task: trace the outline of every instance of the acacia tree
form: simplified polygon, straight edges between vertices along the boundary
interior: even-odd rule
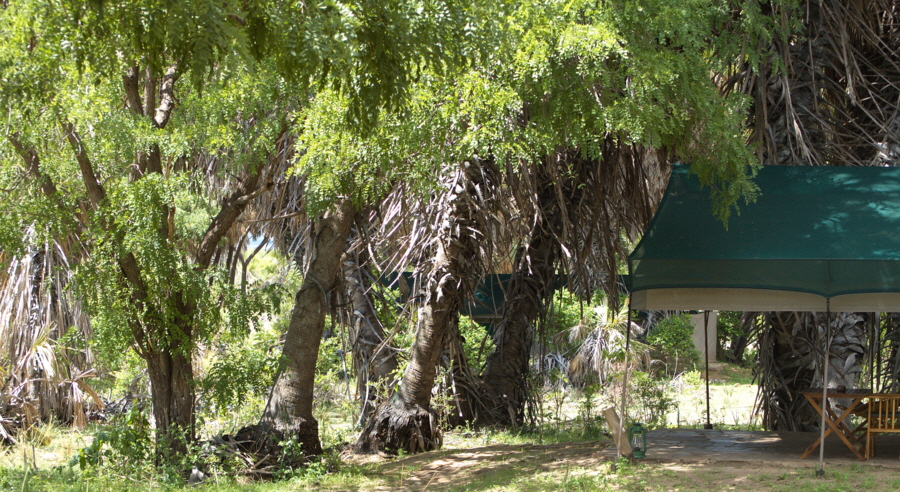
[[[329,298],[339,271],[340,261],[356,210],[381,198],[393,180],[385,175],[397,171],[388,155],[392,144],[376,123],[378,109],[399,110],[417,72],[439,73],[467,63],[482,51],[488,29],[481,29],[489,20],[481,15],[482,2],[423,2],[411,0],[389,4],[381,2],[361,2],[353,12],[359,21],[371,28],[360,39],[359,63],[351,65],[353,76],[349,88],[339,84],[320,90],[301,119],[302,125],[298,132],[300,156],[296,173],[303,177],[303,214],[317,226],[307,229],[304,263],[304,282],[297,294],[283,350],[284,368],[280,373],[260,423],[263,429],[296,438],[306,454],[318,454],[321,450],[317,422],[312,414],[315,365]],[[379,147],[383,152],[371,153],[371,146]]]

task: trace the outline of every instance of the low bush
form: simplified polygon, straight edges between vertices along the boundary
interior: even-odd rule
[[[692,338],[694,327],[689,314],[684,313],[666,318],[652,327],[646,338],[647,343],[654,347],[653,357],[664,362],[668,372],[678,373],[696,368],[700,361],[701,355],[694,345]]]

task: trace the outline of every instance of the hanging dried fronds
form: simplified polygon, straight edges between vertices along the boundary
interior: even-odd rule
[[[0,375],[2,382],[0,389],[0,418],[20,420],[26,426],[52,419],[71,423],[78,428],[84,427],[91,413],[102,409],[104,404],[87,381],[95,375],[93,355],[85,342],[93,336],[90,323],[81,303],[73,294],[70,288],[72,273],[67,243],[56,241],[35,244],[34,229],[29,229],[25,234],[25,243],[30,244],[25,255],[9,259],[7,271],[0,279],[0,358]]]
[[[825,313],[782,312],[768,314],[758,329],[758,342],[760,349],[759,367],[756,376],[759,386],[757,408],[762,411],[765,428],[772,430],[809,431],[818,428],[820,421],[818,415],[808,404],[800,392],[806,388],[823,386],[823,379],[826,339]],[[866,347],[865,320],[862,316],[852,313],[832,313],[828,379],[827,384],[831,387],[843,385],[849,388],[856,387],[861,371],[861,361]]]
[[[758,144],[759,161],[764,164],[813,165],[895,165],[900,155],[900,62],[896,56],[900,32],[900,12],[893,1],[846,2],[838,0],[801,2],[796,11],[773,11],[771,15],[788,19],[794,14],[801,18],[803,27],[793,34],[787,25],[783,36],[773,36],[768,51],[773,54],[754,72],[748,64],[732,78],[725,90],[738,90],[752,96],[753,108],[749,115],[750,144]]]

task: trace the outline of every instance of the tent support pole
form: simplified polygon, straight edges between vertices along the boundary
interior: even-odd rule
[[[704,352],[703,350],[705,361],[706,397],[706,423],[704,426],[705,429],[712,429],[713,427],[710,420],[710,400],[709,377],[709,348],[708,331],[709,311],[704,309]]]
[[[621,411],[619,440],[625,439],[626,402],[629,362],[630,364],[630,344],[631,334],[632,312],[632,299],[631,292],[629,292],[627,311],[626,338],[625,349],[625,364],[623,376],[623,385],[621,395]],[[617,451],[617,458],[622,458],[622,446],[619,444]]]
[[[827,409],[827,405],[828,373],[831,337],[830,314],[830,298],[826,298],[826,316],[825,339],[824,370],[823,368],[823,393],[822,397],[820,431],[820,452],[819,467],[816,472],[816,477],[824,477],[825,473],[824,466],[825,429],[826,425],[825,416]]]

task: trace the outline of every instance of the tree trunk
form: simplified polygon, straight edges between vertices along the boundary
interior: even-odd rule
[[[886,360],[876,355],[876,367],[880,367],[884,369],[878,369],[879,373],[879,388],[873,388],[884,392],[895,393],[900,392],[900,313],[886,313],[886,317],[884,321],[884,334],[882,342],[883,347],[882,352],[886,352]]]
[[[447,191],[437,205],[441,211],[440,220],[435,221],[433,236],[434,251],[423,284],[421,305],[418,310],[416,337],[411,349],[410,360],[403,376],[399,391],[388,403],[381,405],[369,421],[357,444],[359,451],[386,450],[404,450],[411,453],[438,449],[443,443],[436,413],[431,408],[431,395],[446,338],[451,335],[451,326],[458,322],[458,312],[463,293],[470,290],[469,282],[473,281],[473,266],[476,262],[482,236],[477,218],[480,195],[475,186],[482,176],[482,166],[466,162],[447,183]]]
[[[823,381],[825,337],[825,313],[780,312],[769,314],[768,327],[764,329],[760,337],[759,393],[765,426],[768,430],[791,431],[812,431],[818,429],[820,422],[819,416],[807,403],[800,393],[804,388],[843,385],[849,388],[855,387],[860,373],[865,344],[864,318],[854,313],[832,313],[832,341],[829,359],[829,377],[827,382]]]
[[[580,159],[573,159],[573,169],[549,169],[550,166],[564,166],[559,159],[548,157],[538,174],[537,212],[538,218],[530,233],[528,244],[516,253],[516,267],[507,290],[503,306],[503,315],[494,332],[495,350],[488,356],[482,386],[486,403],[493,406],[493,410],[485,412],[483,424],[519,425],[523,422],[528,394],[528,376],[535,322],[545,313],[545,302],[553,290],[557,263],[560,258],[560,241],[564,239],[562,215],[577,202],[578,181],[585,163]],[[560,180],[559,176],[577,176]]]
[[[369,292],[370,287],[366,273],[360,265],[356,248],[349,247],[342,265],[345,301],[350,307],[349,338],[357,379],[357,391],[361,404],[361,417],[369,417],[378,406],[379,396],[386,394],[391,384],[389,379],[397,366],[397,360],[391,347],[381,345],[384,341],[384,328],[376,314]]]
[[[171,457],[185,455],[195,436],[195,422],[194,403],[195,399],[191,350],[175,337],[166,348],[147,355],[146,360],[151,389],[152,410],[157,431],[157,465]]]
[[[554,239],[548,236],[543,227],[534,229],[527,249],[519,252],[517,262],[519,266],[510,281],[503,307],[503,317],[496,327],[494,335],[495,349],[487,358],[483,384],[486,396],[498,410],[485,415],[496,416],[497,421],[488,423],[517,426],[523,422],[528,392],[527,380],[535,322],[543,314],[547,297],[552,293],[555,276],[555,264],[558,258],[559,248]]]
[[[318,222],[312,240],[311,257],[304,272],[303,281],[296,297],[282,353],[286,365],[276,381],[267,405],[261,419],[261,424],[269,427],[289,438],[296,438],[307,455],[319,455],[322,450],[318,434],[318,424],[313,415],[313,392],[316,364],[327,312],[330,293],[335,286],[341,259],[353,220],[353,207],[349,200],[343,199]]]

